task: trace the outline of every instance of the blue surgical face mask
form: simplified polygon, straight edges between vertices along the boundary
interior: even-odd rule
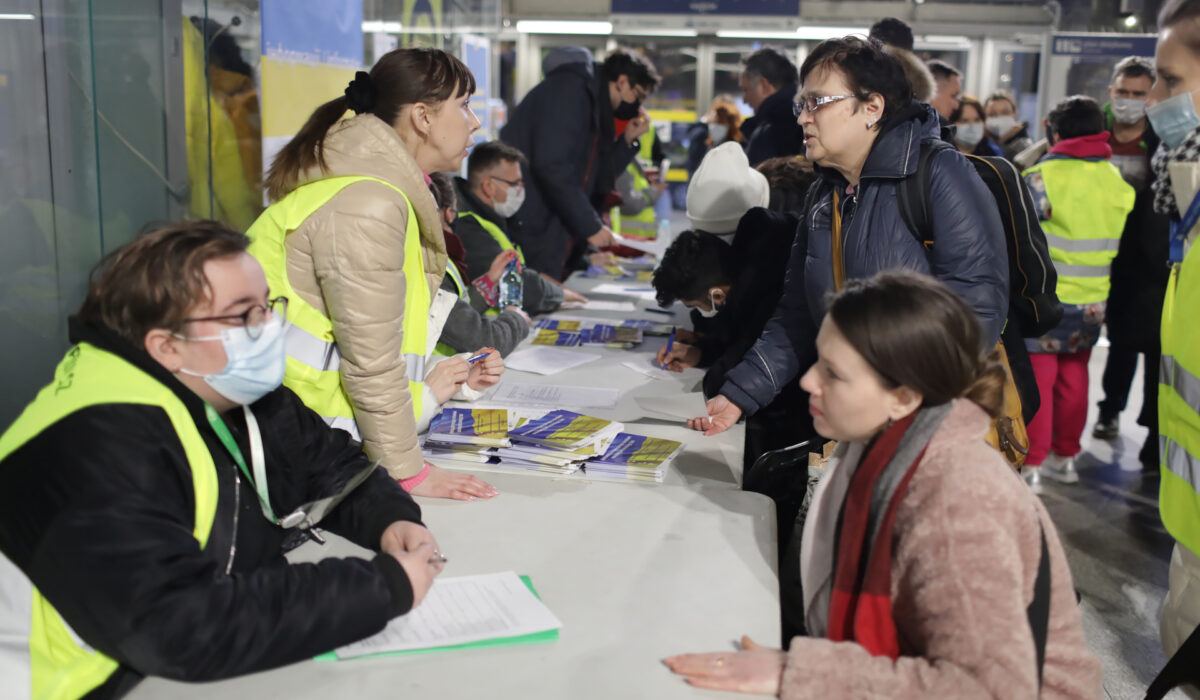
[[[176,336],[191,341],[220,340],[227,358],[226,366],[219,372],[207,374],[200,373],[181,368],[181,372],[194,376],[202,377],[214,390],[227,399],[237,404],[244,405],[252,404],[282,384],[286,368],[285,323],[281,316],[276,314],[262,324],[260,335],[252,340],[245,327],[227,328],[217,336],[195,337]]]
[[[1174,96],[1145,109],[1146,115],[1156,133],[1168,149],[1173,149],[1180,145],[1193,130],[1200,126],[1200,117],[1196,112],[1191,91]]]

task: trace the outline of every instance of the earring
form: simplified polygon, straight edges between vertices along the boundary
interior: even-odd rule
[[[877,122],[869,122],[865,124],[865,126],[867,130],[871,130]]]

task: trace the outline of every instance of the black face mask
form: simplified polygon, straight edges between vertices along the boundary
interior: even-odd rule
[[[638,116],[641,104],[640,100],[632,102],[622,101],[613,111],[613,118],[624,121],[630,120]]]

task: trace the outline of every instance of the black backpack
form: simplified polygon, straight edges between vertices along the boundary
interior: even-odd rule
[[[1003,157],[968,155],[967,157],[995,199],[1006,236],[1010,277],[1010,299],[1009,320],[1016,321],[1023,336],[1032,338],[1040,336],[1056,327],[1062,318],[1063,310],[1056,293],[1057,275],[1049,254],[1045,235],[1038,219],[1031,195],[1018,169]],[[902,217],[910,231],[928,249],[934,244],[931,217],[931,160],[941,149],[955,149],[945,141],[922,141],[916,174],[899,181],[897,189],[897,198]]]

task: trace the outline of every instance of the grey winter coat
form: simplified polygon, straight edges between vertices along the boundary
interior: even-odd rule
[[[928,254],[904,224],[896,199],[897,182],[915,173],[921,141],[939,139],[939,121],[933,108],[923,103],[916,103],[891,119],[867,156],[856,195],[841,195],[846,279],[865,278],[885,270],[906,269],[932,275],[947,285],[975,310],[984,328],[985,347],[992,347],[998,341],[1008,307],[1009,285],[1007,254],[1004,233],[994,200],[966,157],[952,149],[941,150],[931,163],[933,246]],[[794,381],[815,359],[815,333],[825,313],[825,297],[834,290],[832,259],[832,188],[845,192],[848,183],[838,172],[817,166],[819,194],[804,220],[810,232],[796,241],[807,241],[807,248],[793,247],[783,294],[761,337],[738,366],[730,370],[720,392],[750,415],[767,405],[786,383]]]

